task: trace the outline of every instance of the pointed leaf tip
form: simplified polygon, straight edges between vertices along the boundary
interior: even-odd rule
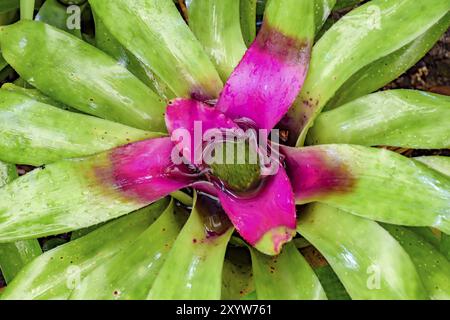
[[[297,230],[282,226],[272,229],[265,233],[262,237],[254,246],[257,250],[267,255],[273,256],[279,254],[284,244],[290,242],[295,235]]]

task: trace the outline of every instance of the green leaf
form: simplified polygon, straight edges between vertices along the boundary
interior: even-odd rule
[[[441,237],[440,250],[442,253],[447,259],[448,260],[450,260],[450,235],[444,234],[442,234]]]
[[[61,109],[79,113],[79,111],[70,107],[47,96],[36,89],[26,88],[17,85],[13,83],[6,83],[0,88],[3,90],[15,93],[20,94],[38,102],[53,106]]]
[[[26,264],[27,264],[42,253],[42,251],[38,241],[34,239],[32,240],[20,241],[12,243],[0,244],[0,268],[3,275],[8,284]],[[0,188],[17,178],[17,173],[15,165],[6,164],[0,161]]]
[[[437,231],[433,231],[433,229],[429,227],[408,227],[407,229],[412,231],[418,235],[436,248],[439,249],[440,245],[440,238],[441,232]],[[434,234],[437,233],[439,234]]]
[[[447,14],[445,17],[419,37],[409,44],[399,50],[388,55],[366,66],[356,73],[339,89],[335,95],[326,106],[324,110],[330,110],[365,95],[376,91],[396,79],[410,68],[414,66],[436,43],[450,26],[450,14]]]
[[[114,255],[130,246],[155,220],[168,205],[168,200],[164,199],[140,211],[109,223],[86,236],[58,247],[41,255],[25,268],[20,273],[2,294],[1,298],[5,300],[30,300],[67,299],[73,290],[79,285],[81,280],[96,268],[106,262]]]
[[[337,1],[336,5],[334,9],[337,10],[354,6],[364,1],[365,0],[337,0]]]
[[[0,13],[7,12],[12,10],[17,9],[20,7],[20,0],[2,0],[0,3]]]
[[[173,201],[157,220],[146,230],[131,244],[89,273],[75,289],[69,299],[82,300],[141,300],[145,299],[167,256],[184,222],[182,216],[174,211]]]
[[[415,265],[424,285],[428,292],[431,299],[440,300],[450,300],[450,263],[438,250],[414,232],[403,227],[384,224],[382,226],[396,239],[409,255]]]
[[[325,145],[300,149],[294,161],[287,158],[288,169],[292,167],[288,172],[293,185],[297,203],[302,204],[316,201],[325,203],[360,216],[392,224],[411,226],[426,226],[433,227],[450,234],[450,178],[418,162],[388,150],[349,145]]]
[[[241,298],[241,300],[246,301],[251,300],[249,301],[254,301],[258,300],[258,299],[256,291],[253,291],[249,293],[248,294]]]
[[[15,85],[25,88],[30,89],[34,89],[34,87],[27,83],[23,78],[20,77],[18,78],[12,82]]]
[[[32,20],[34,15],[35,4],[35,0],[20,0],[20,16],[21,20]]]
[[[320,31],[332,11],[332,10],[336,3],[336,0],[314,0],[315,2],[315,11],[314,9],[315,17],[315,22],[316,34]]]
[[[108,54],[129,70],[144,83],[166,100],[175,98],[175,96],[163,81],[156,76],[147,66],[141,62],[130,52],[119,43],[111,34],[107,29],[99,17],[94,14],[95,26],[95,42],[97,47]]]
[[[450,177],[450,157],[438,156],[423,156],[425,157],[421,157],[413,158],[417,161],[421,162],[425,164],[431,168],[440,172],[445,175]]]
[[[118,217],[144,207],[146,204],[136,199],[131,199],[118,190],[117,185],[103,183],[98,171],[111,166],[110,152],[106,152],[86,158],[60,161],[42,168],[38,168],[0,189],[0,243],[59,234],[95,225]]]
[[[27,96],[2,89],[0,93],[0,120],[2,127],[0,134],[0,159],[12,163],[28,164],[37,166],[51,163],[63,159],[90,155],[132,142],[161,136],[159,134],[151,133],[87,115],[66,111],[37,101]],[[27,92],[31,89],[21,89]],[[42,100],[38,95],[38,99]]]
[[[315,27],[314,22],[314,4],[310,5],[309,1],[287,0],[280,1],[269,1],[266,6],[264,20],[269,29],[273,28],[285,36],[293,38],[304,43],[305,41],[307,46],[314,38]],[[299,18],[293,20],[293,12],[297,12]],[[302,50],[309,50],[309,46]],[[303,52],[299,54],[304,54]]]
[[[375,222],[355,216],[323,204],[313,204],[303,208],[298,224],[298,232],[312,243],[325,257],[342,282],[352,299],[428,299],[427,295],[412,261],[404,250],[390,234]]]
[[[13,10],[5,12],[1,12],[0,10],[0,26],[7,25],[8,25],[18,20],[19,13],[18,10],[14,9]]]
[[[249,252],[246,246],[242,247],[238,247],[228,246],[223,266],[221,300],[237,300],[241,299],[254,291],[254,285],[251,260]]]
[[[228,1],[204,0],[193,0],[190,5],[189,10],[189,26],[215,65],[222,79],[226,81],[238,64],[244,55],[247,48],[241,31],[240,18],[240,0]],[[246,1],[247,6],[253,6],[256,13],[256,0]],[[256,28],[256,19],[254,23]],[[246,32],[251,32],[247,29]]]
[[[315,272],[319,280],[322,285],[329,300],[351,300],[351,299],[338,277],[330,266],[328,265],[322,267],[314,269]]]
[[[257,0],[256,9],[256,13],[257,17],[259,16],[263,16],[265,11],[268,0]]]
[[[251,248],[252,261],[255,283],[258,299],[267,300],[320,300],[327,299],[325,292],[316,275],[305,259],[292,242],[283,247],[283,251],[277,256],[273,257],[267,256]]]
[[[419,161],[449,177],[450,177],[450,157],[438,156],[426,156],[422,157],[415,158],[415,160]],[[450,235],[443,233],[441,235],[440,243],[436,243],[435,241],[430,242],[440,249],[441,253],[450,261]]]
[[[256,37],[256,26],[257,10],[258,0],[239,0],[240,4],[240,25],[244,42],[245,42],[246,46],[250,46]]]
[[[0,70],[1,70],[5,69],[8,65],[8,64],[1,54],[1,51],[0,53]]]
[[[102,226],[104,226],[106,222],[104,223],[102,223],[85,228],[72,231],[71,234],[70,241],[73,241],[85,236],[90,233],[96,230]]]
[[[4,187],[7,184],[11,182],[17,178],[18,176],[16,168],[16,166],[2,162],[0,162],[0,188]]]
[[[187,207],[192,207],[193,203],[193,197],[192,197],[188,194],[184,192],[179,190],[179,191],[172,192],[170,195],[176,200],[182,204]]]
[[[185,23],[171,0],[137,0],[133,1],[123,0],[108,1],[100,0],[90,0],[90,5],[95,13],[102,21],[110,32],[123,46],[137,57],[143,64],[154,72],[159,78],[163,80],[178,97],[190,97],[207,100],[217,98],[223,86],[221,79],[202,47]],[[120,28],[116,28],[119,20],[121,22]]]
[[[69,28],[70,24],[68,23],[71,22],[70,18],[73,13],[67,10],[67,6],[61,3],[57,0],[46,0],[42,6],[39,10],[35,18],[36,21],[40,21],[48,24],[58,28],[62,30],[72,34],[80,38],[82,37],[81,30],[81,25],[76,26],[80,28]],[[85,6],[84,4],[80,10],[80,15],[82,10],[84,10]]]
[[[208,232],[205,223],[209,223],[204,219],[213,219],[210,221],[220,222],[223,217],[217,216],[217,212],[212,212],[204,200],[203,196],[197,195],[194,207],[188,221],[181,231],[172,248],[148,296],[149,300],[174,299],[205,300],[216,300],[221,298],[222,278],[222,270],[225,253],[229,240],[234,229],[229,225],[223,228],[219,234],[212,234]],[[209,217],[212,213],[216,216]]]
[[[395,52],[419,37],[442,19],[447,13],[450,8],[450,0],[430,0],[425,2],[414,0],[373,0],[352,11],[331,27],[317,43],[313,49],[310,70],[302,91],[289,113],[289,118],[298,122],[296,128],[290,128],[294,137],[300,134],[297,145],[303,145],[308,129],[312,126],[315,119],[326,104],[349,78],[364,67],[383,57]]]
[[[165,131],[164,117],[165,103],[146,86],[112,58],[89,44],[63,31],[40,22],[24,21],[1,29],[0,34],[3,55],[13,68],[29,83],[50,97],[65,104],[84,112],[142,129],[160,131]]]
[[[358,99],[333,110],[323,113],[317,118],[314,126],[309,132],[306,143],[311,145],[336,143],[365,145],[366,146],[392,146],[419,149],[444,149],[450,147],[450,127],[447,122],[450,117],[450,97],[411,90],[393,90],[375,93]]]
[[[27,240],[4,244],[0,244],[0,268],[2,272],[3,276],[8,284],[10,283],[23,268],[37,257],[42,254],[42,250],[37,239],[33,239],[31,240]]]

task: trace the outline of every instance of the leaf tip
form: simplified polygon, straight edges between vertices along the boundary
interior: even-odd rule
[[[253,246],[258,250],[263,253],[271,256],[278,255],[281,251],[284,244],[292,240],[296,233],[296,230],[290,228],[285,226],[281,226],[270,230],[264,234],[258,242]]]

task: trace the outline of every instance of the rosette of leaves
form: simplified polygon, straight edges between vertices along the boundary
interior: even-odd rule
[[[8,284],[2,293],[1,299],[448,299],[450,295],[449,237],[450,229],[450,160],[444,156],[409,158],[379,146],[415,149],[448,149],[450,144],[450,99],[446,96],[411,90],[378,91],[421,59],[449,27],[450,0],[371,0],[355,8],[338,21],[322,28],[332,10],[362,2],[327,0],[272,0],[265,3],[254,0],[197,0],[187,1],[155,0],[67,1],[47,0],[39,4],[28,1],[6,1],[11,7],[0,7],[0,14],[20,11],[21,21],[9,18],[0,29],[1,67],[20,76],[0,89],[0,180],[0,266]],[[174,143],[169,136],[178,129],[192,130],[194,120],[211,129],[239,129],[244,118],[260,129],[281,128],[283,135],[279,171],[261,181],[261,173],[251,165],[204,166],[196,164],[187,152],[188,165],[172,164],[171,151],[190,151],[189,146]],[[72,240],[42,254],[37,239],[70,232]],[[305,257],[305,247],[319,252],[328,264],[320,269]],[[15,164],[37,167],[18,179]],[[262,24],[256,24],[257,15],[264,15]],[[257,183],[262,186],[245,194]]]

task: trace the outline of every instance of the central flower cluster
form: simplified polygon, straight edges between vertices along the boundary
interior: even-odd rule
[[[270,133],[265,129],[256,130],[249,121],[245,120],[235,121],[240,127],[231,129],[213,128],[203,132],[203,126],[201,121],[194,121],[193,137],[191,131],[185,128],[179,128],[172,132],[171,138],[175,145],[171,155],[172,162],[176,165],[186,164],[191,170],[192,174],[205,175],[208,180],[230,191],[240,193],[247,193],[256,190],[264,177],[275,175],[278,171],[280,166],[279,137],[278,130],[274,129]]]
[[[196,100],[186,99],[175,99],[169,104],[166,114],[166,124],[171,136],[172,147],[170,156],[172,165],[165,172],[170,176],[188,181],[189,185],[198,191],[206,193],[217,198],[233,224],[244,239],[264,252],[270,254],[278,253],[283,243],[290,240],[295,233],[296,222],[295,203],[291,184],[283,166],[279,148],[279,130],[268,130],[257,126],[250,120],[243,117],[232,120],[217,108]]]

